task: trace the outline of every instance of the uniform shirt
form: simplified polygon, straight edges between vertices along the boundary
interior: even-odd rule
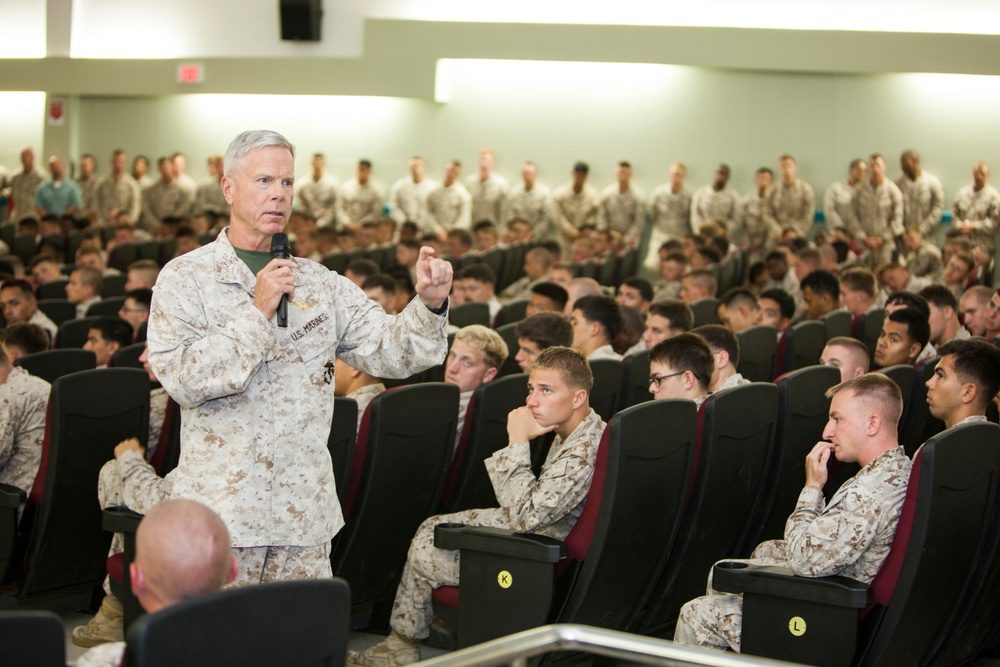
[[[632,184],[626,192],[620,192],[619,184],[615,183],[605,188],[601,193],[599,224],[602,229],[612,230],[621,233],[626,244],[636,241],[640,238],[645,228],[646,218],[645,203],[646,195]]]
[[[623,357],[615,351],[611,345],[607,344],[592,351],[587,357],[587,361],[602,359],[612,359],[617,361],[621,361]]]
[[[380,185],[370,180],[362,186],[355,177],[345,182],[339,189],[336,204],[336,218],[338,226],[353,223],[361,224],[370,221],[374,221],[382,216],[384,195]]]
[[[914,181],[904,175],[896,181],[903,198],[903,224],[905,228],[917,228],[927,237],[931,236],[940,223],[944,200],[943,189],[939,178],[923,170],[920,175]]]
[[[522,182],[510,188],[506,203],[503,221],[507,223],[515,219],[520,219],[526,221],[532,229],[535,241],[548,240],[552,234],[555,217],[555,208],[554,201],[548,188],[537,183],[528,192]]]
[[[740,386],[751,384],[751,381],[746,379],[739,373],[735,373],[724,380],[716,390],[716,392]]]
[[[332,176],[324,173],[317,182],[312,177],[300,182],[296,196],[297,205],[301,212],[315,219],[317,226],[322,227],[336,224],[336,207],[338,183]]]
[[[61,216],[71,207],[79,208],[82,202],[80,191],[76,184],[68,180],[62,180],[58,182],[48,180],[39,185],[35,191],[33,202],[33,208],[43,208],[47,213]]]
[[[691,233],[691,214],[692,196],[685,188],[678,192],[673,192],[670,183],[666,183],[655,188],[651,193],[649,208],[651,225],[654,233],[658,232],[664,237],[660,244],[656,246],[657,251],[662,242],[671,239],[680,239],[685,235]]]
[[[755,190],[743,197],[742,222],[741,227],[745,239],[755,257],[762,257],[766,251],[774,247],[781,233],[781,229],[773,217],[766,213],[769,190],[765,192],[764,196],[759,196]]]
[[[78,187],[80,188],[82,200],[82,210],[94,210],[97,204],[97,190],[100,179],[95,173],[91,177],[85,180],[77,180]]]
[[[565,440],[560,436],[556,436],[537,478],[532,471],[530,446],[528,442],[512,443],[495,453],[484,462],[502,512],[513,531],[543,534],[559,540],[564,540],[581,514],[591,482],[598,448],[605,424],[592,408],[589,413]]]
[[[847,229],[850,214],[851,200],[855,189],[845,181],[838,181],[831,184],[826,191],[823,205],[825,223],[829,229]]]
[[[446,355],[445,315],[436,315],[415,298],[399,316],[388,315],[349,280],[309,260],[296,259],[294,301],[288,301],[288,328],[280,328],[252,305],[255,276],[237,255],[224,232],[215,241],[174,260],[162,270],[155,286],[148,331],[149,361],[162,385],[182,409],[182,444],[179,466],[167,476],[174,497],[194,499],[214,508],[227,523],[235,548],[275,545],[315,546],[329,541],[343,525],[327,445],[334,402],[334,359],[338,356],[351,366],[378,377],[407,377],[441,362]]]
[[[189,215],[193,199],[193,194],[181,186],[176,180],[168,182],[160,180],[142,192],[142,226],[148,231],[155,231],[158,224],[165,218],[181,218]]]
[[[110,174],[100,180],[96,187],[95,202],[95,208],[101,222],[105,224],[111,223],[108,213],[114,209],[128,213],[133,221],[138,221],[142,210],[142,193],[139,184],[132,176],[125,174],[120,178],[116,179]]]
[[[13,200],[13,207],[9,213],[9,220],[16,223],[27,217],[34,217],[36,213],[33,207],[35,191],[49,176],[37,166],[27,173],[22,170],[10,178],[11,192],[10,196]]]
[[[449,186],[442,184],[437,186],[428,194],[426,204],[426,219],[427,231],[434,233],[446,232],[456,229],[471,230],[472,220],[472,198],[464,186],[458,181]]]
[[[894,236],[903,234],[903,203],[901,191],[892,181],[885,179],[878,187],[874,187],[868,179],[858,184],[852,197],[851,214],[848,228],[852,235],[859,240],[870,236],[883,238],[890,242]]]
[[[790,186],[781,181],[775,183],[768,189],[765,216],[776,224],[779,229],[790,227],[796,230],[803,237],[807,235],[812,225],[815,211],[815,197],[812,187],[801,179],[796,179]]]
[[[584,225],[598,225],[598,211],[600,204],[600,198],[596,190],[586,183],[579,193],[574,191],[572,182],[557,187],[553,192],[556,214],[556,222],[559,240],[562,246],[570,245],[570,234],[576,232]]]
[[[0,385],[0,483],[10,484],[29,493],[37,473],[41,457],[50,389],[50,383],[31,375],[21,367],[13,367],[4,384]]]
[[[971,221],[976,228],[991,231],[995,229],[1000,218],[1000,193],[992,186],[987,184],[981,190],[976,191],[973,185],[966,185],[959,190],[953,203],[953,219],[955,224],[965,221]]]
[[[485,219],[497,225],[503,224],[503,213],[509,188],[508,181],[498,174],[493,173],[487,180],[483,181],[478,174],[469,175],[465,180],[465,185],[472,198],[472,218],[474,224]]]
[[[230,212],[230,206],[226,200],[221,187],[221,179],[211,176],[199,182],[195,195],[193,209],[194,215],[202,215],[211,212],[228,217]]]
[[[58,326],[39,309],[36,309],[35,313],[29,318],[28,323],[40,326],[49,334],[50,340],[50,346],[58,330]]]
[[[728,185],[720,191],[716,191],[710,183],[696,191],[692,199],[691,216],[691,225],[693,233],[698,234],[705,223],[712,220],[719,222],[731,233],[736,223],[742,216],[742,199],[737,191]]]
[[[928,278],[932,282],[940,282],[943,277],[942,251],[929,241],[925,241],[907,260],[906,267],[911,275]]]
[[[400,224],[406,221],[414,221],[423,232],[428,230],[427,196],[439,185],[430,179],[424,178],[418,183],[414,182],[411,176],[396,181],[391,187],[389,196],[390,216]]]

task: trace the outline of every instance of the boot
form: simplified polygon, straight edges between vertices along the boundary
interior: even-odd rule
[[[393,631],[386,639],[378,644],[360,653],[348,650],[347,661],[348,665],[363,667],[400,667],[420,661],[419,641],[410,639]]]
[[[87,625],[74,628],[72,634],[72,641],[75,645],[86,648],[109,642],[124,642],[122,603],[115,597],[110,594],[104,597],[100,608],[95,616]]]

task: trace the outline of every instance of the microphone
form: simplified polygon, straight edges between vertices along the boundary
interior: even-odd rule
[[[291,251],[287,234],[279,232],[273,235],[271,241],[271,255],[272,259],[291,259]],[[277,326],[283,328],[287,328],[287,312],[288,294],[283,294],[279,302],[276,313]]]

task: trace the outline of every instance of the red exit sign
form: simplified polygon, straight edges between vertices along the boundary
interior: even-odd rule
[[[182,84],[199,84],[203,82],[204,78],[204,69],[202,65],[198,64],[180,64],[177,69],[177,83]]]

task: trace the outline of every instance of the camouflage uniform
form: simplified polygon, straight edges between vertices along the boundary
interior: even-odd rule
[[[401,224],[406,221],[414,221],[421,230],[425,232],[429,230],[428,223],[427,198],[438,184],[430,179],[424,178],[418,183],[414,182],[412,177],[408,176],[397,181],[391,186],[389,195],[390,215],[397,223]]]
[[[965,221],[971,221],[974,227],[992,232],[1000,221],[1000,192],[992,186],[986,184],[981,190],[976,191],[973,185],[966,185],[959,190],[953,202],[953,219],[955,224]]]
[[[685,189],[674,193],[670,182],[656,187],[651,194],[649,206],[651,233],[644,265],[650,272],[659,273],[660,264],[659,247],[668,240],[681,238],[685,235],[691,233],[690,217],[692,198],[690,193]]]
[[[503,211],[505,207],[507,194],[509,190],[509,184],[503,177],[496,174],[491,174],[490,178],[483,182],[477,173],[466,177],[465,185],[472,198],[472,223],[487,220],[499,226],[503,221]]]
[[[225,230],[216,240],[173,261],[161,272],[155,287],[148,332],[149,361],[161,383],[182,409],[182,449],[178,467],[166,476],[172,486],[171,497],[190,498],[212,507],[226,522],[235,548],[326,545],[344,524],[327,447],[334,400],[334,358],[339,356],[351,366],[378,377],[407,377],[442,361],[446,353],[445,316],[435,314],[415,298],[399,316],[389,316],[350,281],[309,260],[295,259],[295,298],[288,303],[288,328],[281,329],[252,305],[255,277],[233,250]]]
[[[807,486],[801,492],[795,509],[785,525],[785,540],[771,540],[757,546],[748,564],[789,566],[798,576],[816,577],[838,575],[870,583],[880,568],[890,549],[905,496],[911,465],[902,447],[896,447],[878,456],[841,487],[826,506],[820,488]],[[681,609],[674,637],[675,642],[723,650],[730,648],[738,652],[740,647],[742,620],[742,596],[718,593],[712,589],[710,573],[707,595],[688,602]]]
[[[532,472],[529,442],[511,443],[485,461],[500,507],[493,509],[477,509],[431,517],[423,522],[413,538],[393,607],[390,623],[393,630],[405,637],[416,639],[427,638],[433,617],[431,594],[433,587],[458,584],[460,552],[435,548],[433,544],[434,527],[439,523],[452,522],[478,526],[496,527],[546,535],[563,540],[581,514],[593,473],[597,450],[605,424],[592,409],[589,414],[565,440],[557,436],[537,479]]]
[[[232,209],[226,200],[221,188],[221,179],[210,176],[199,183],[195,195],[193,211],[195,215],[203,215],[209,212],[213,212],[220,215],[228,217]]]
[[[323,174],[319,181],[314,181],[311,176],[306,180],[302,181],[295,196],[299,211],[316,219],[317,226],[323,227],[335,224],[337,192],[338,182],[331,176]]]
[[[602,191],[600,197],[599,224],[602,229],[617,231],[623,235],[623,241],[627,244],[638,241],[641,237],[646,225],[645,194],[632,184],[626,192],[620,192],[618,182],[609,186]]]
[[[556,188],[553,193],[556,211],[557,239],[564,248],[569,248],[571,244],[569,234],[578,231],[583,225],[598,225],[598,211],[600,204],[600,198],[596,190],[585,183],[580,193],[574,192],[572,183],[566,183]]]
[[[33,205],[35,192],[39,185],[48,179],[47,174],[36,166],[31,172],[18,171],[10,180],[11,188],[11,197],[13,201],[13,207],[9,215],[9,220],[16,223],[27,217],[35,217],[36,213]]]
[[[782,229],[789,227],[794,228],[803,238],[807,235],[813,223],[815,208],[815,197],[812,187],[801,179],[796,179],[792,185],[786,185],[780,181],[772,185],[767,194],[767,200],[764,210],[765,219],[773,226]]]
[[[450,186],[440,185],[432,190],[428,195],[426,204],[427,216],[426,222],[428,231],[432,233],[446,232],[456,229],[470,230],[472,225],[472,197],[461,183],[455,182]]]
[[[743,214],[740,226],[743,237],[747,244],[752,261],[763,260],[767,253],[775,247],[782,231],[775,220],[766,214],[768,191],[761,198],[755,190],[743,197]]]
[[[931,237],[941,221],[944,201],[944,194],[941,182],[937,177],[923,170],[916,180],[912,180],[904,175],[896,181],[903,198],[903,224],[905,228],[918,228],[927,238]]]
[[[536,183],[530,191],[526,191],[522,182],[509,189],[504,212],[503,222],[507,223],[515,219],[520,219],[526,221],[532,229],[535,241],[548,240],[552,234],[555,217],[555,206],[554,201],[548,188]]]
[[[930,241],[924,241],[922,245],[907,258],[906,267],[911,275],[928,278],[932,282],[941,282],[943,278],[942,254],[940,249]]]
[[[898,186],[886,178],[878,187],[874,187],[869,180],[859,183],[852,198],[850,218],[848,222],[848,229],[852,236],[859,241],[869,237],[882,237],[886,242],[878,249],[867,249],[862,258],[865,265],[873,269],[891,260],[894,247],[893,238],[903,234],[903,201]]]
[[[731,235],[738,220],[742,219],[742,199],[738,192],[728,185],[720,191],[716,191],[710,183],[697,190],[692,198],[691,215],[691,225],[693,233],[698,234],[705,223],[714,220],[723,225]]]
[[[96,187],[94,207],[102,224],[109,224],[111,221],[108,214],[113,208],[128,213],[133,221],[138,221],[142,208],[142,194],[138,182],[130,175],[124,174],[118,180],[111,173],[98,182]]]
[[[29,493],[40,464],[50,389],[49,383],[30,374],[20,367],[14,367],[0,388],[0,483],[10,484]]]
[[[455,447],[456,451],[461,440],[469,405],[474,392],[474,390],[460,392],[457,424],[455,442]]]
[[[361,224],[370,221],[375,221],[383,215],[383,191],[379,185],[370,180],[364,185],[360,184],[355,177],[347,181],[339,188],[336,203],[336,216],[337,224],[342,226],[351,223]]]
[[[94,210],[97,204],[97,189],[101,179],[95,174],[86,180],[76,180],[80,189],[82,201],[81,210],[85,211]]]
[[[193,199],[193,194],[184,188],[176,181],[165,182],[160,180],[142,192],[142,228],[148,231],[155,232],[158,225],[163,218],[181,218],[189,215]]]
[[[851,200],[855,189],[845,181],[838,181],[831,184],[826,191],[824,198],[824,217],[827,228],[832,229],[846,229],[850,215]]]

